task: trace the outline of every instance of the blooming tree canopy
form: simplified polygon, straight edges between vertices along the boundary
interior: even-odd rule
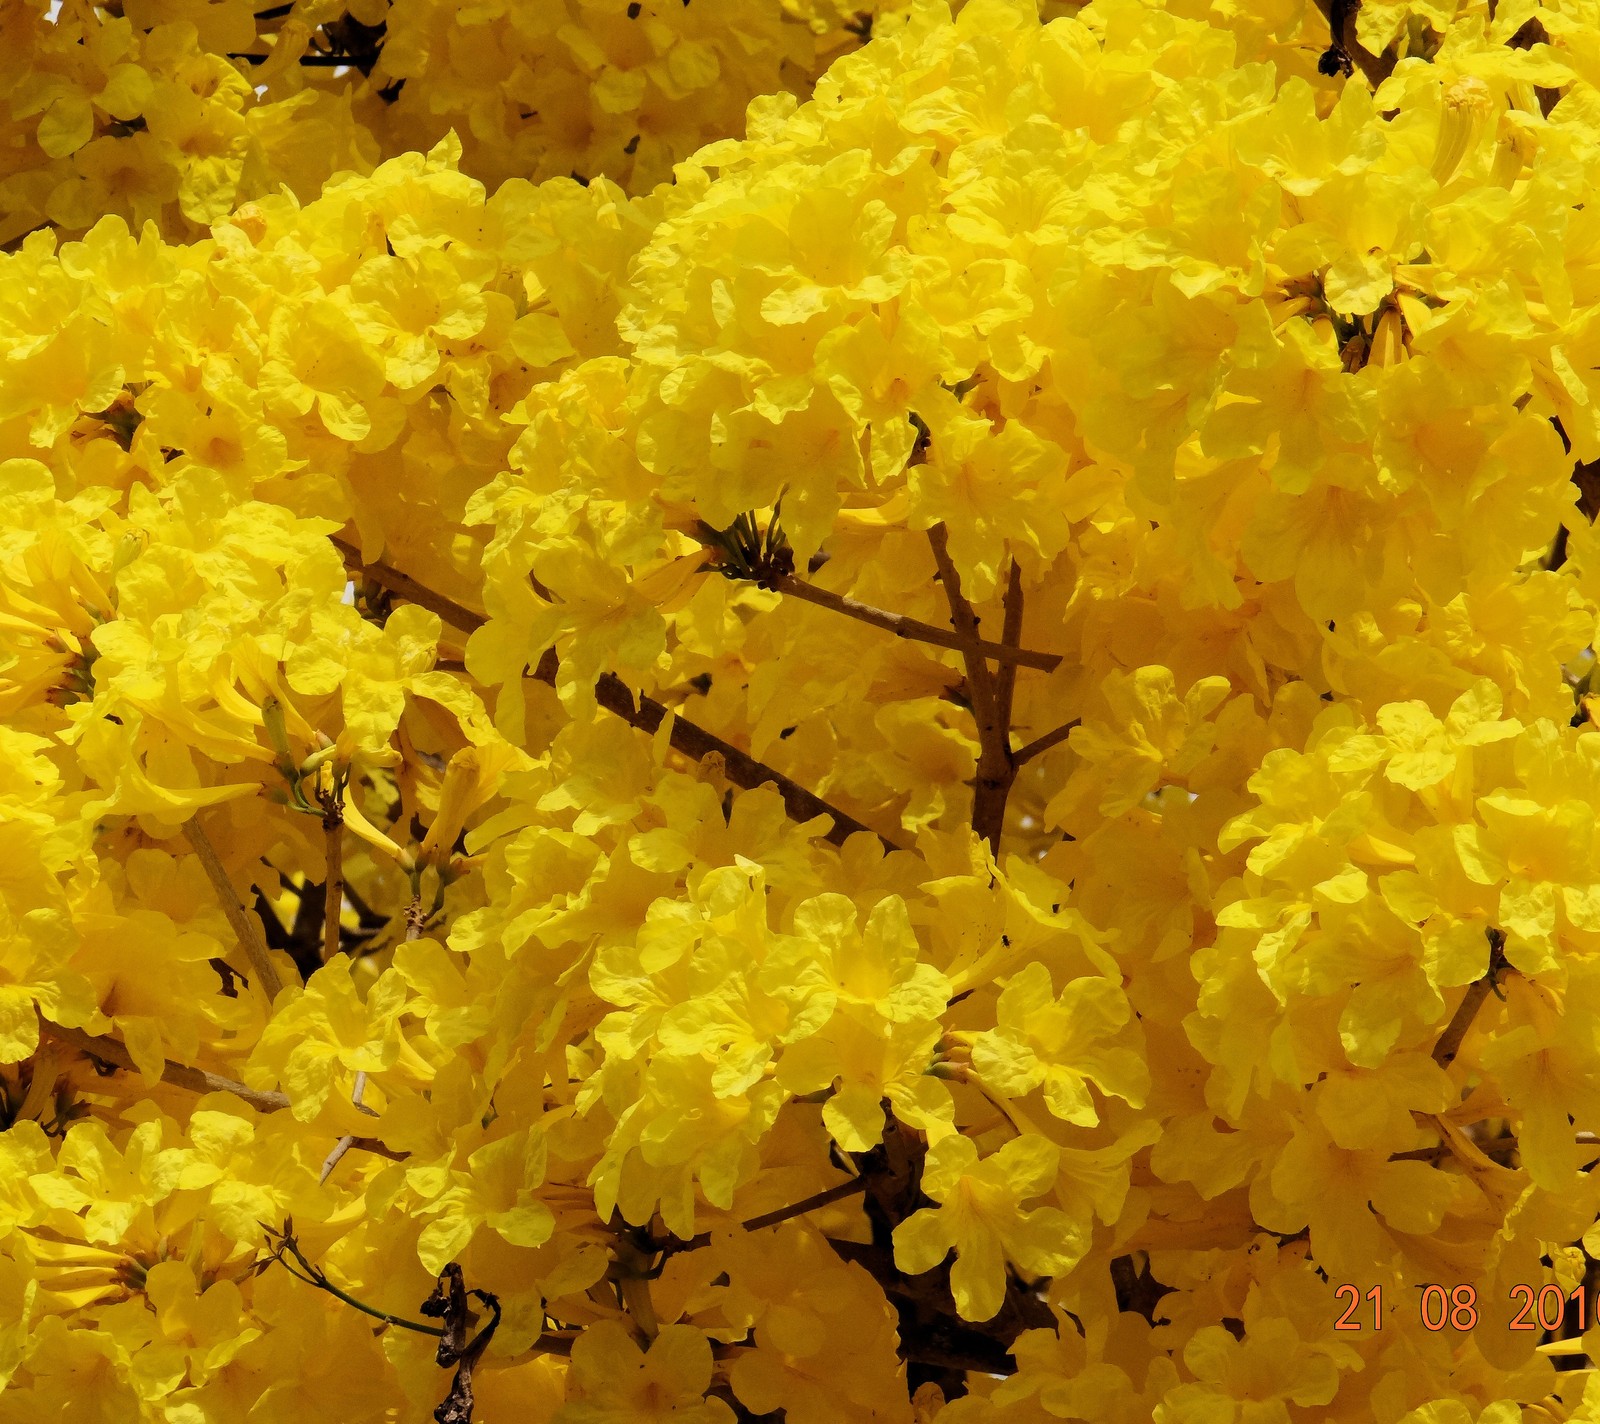
[[[1600,738],[1591,688],[1600,588],[1600,0],[912,0],[859,9],[841,0],[293,0],[0,0],[0,1420],[22,1424],[469,1424],[832,1424],[1526,1424],[1599,1420],[1600,1174]]]

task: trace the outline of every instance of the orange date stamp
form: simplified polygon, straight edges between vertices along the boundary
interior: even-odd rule
[[[1511,1303],[1522,1302],[1507,1328],[1513,1331],[1553,1332],[1569,1322],[1569,1315],[1574,1315],[1579,1334],[1587,1328],[1587,1309],[1582,1285],[1567,1291],[1553,1283],[1536,1288],[1527,1284],[1515,1284],[1510,1290]],[[1477,1289],[1468,1283],[1447,1288],[1439,1283],[1421,1286],[1418,1304],[1420,1322],[1428,1331],[1472,1331],[1479,1321]],[[1385,1321],[1386,1303],[1382,1286],[1375,1285],[1363,1293],[1354,1284],[1344,1284],[1335,1288],[1335,1297],[1348,1302],[1333,1327],[1336,1331],[1381,1331]]]

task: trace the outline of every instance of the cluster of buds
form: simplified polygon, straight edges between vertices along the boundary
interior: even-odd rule
[[[351,755],[346,734],[334,741],[321,732],[307,730],[317,749],[298,761],[290,746],[284,705],[277,696],[269,695],[262,701],[262,718],[276,756],[275,765],[288,787],[272,793],[274,799],[307,814],[319,816],[326,827],[342,825],[393,861],[413,878],[420,872],[415,853],[404,848],[368,820],[353,798],[345,796],[351,773]]]
[[[410,879],[414,895],[418,894],[422,872],[431,866],[437,874],[440,890],[472,869],[480,858],[456,853],[455,846],[468,818],[497,793],[502,775],[516,760],[519,753],[506,745],[461,748],[450,758],[441,781],[437,811],[421,847],[404,848],[365,816],[354,797],[347,796],[352,760],[348,732],[334,739],[303,724],[304,740],[314,742],[315,750],[298,759],[290,746],[285,704],[271,694],[262,701],[262,718],[276,756],[275,765],[287,786],[274,792],[274,799],[307,814],[320,815],[327,830],[343,825],[398,866]]]
[[[276,755],[275,765],[289,786],[282,799],[304,813],[325,816],[330,805],[342,803],[342,792],[349,776],[349,756],[341,754],[341,746],[321,732],[315,733],[317,749],[297,763],[290,747],[283,705],[277,697],[268,695],[262,703],[263,722]],[[308,799],[305,788],[309,781],[316,804]]]
[[[947,1030],[936,1044],[933,1059],[927,1071],[932,1076],[955,1081],[967,1081],[972,1065],[972,1047],[977,1035],[969,1031]]]

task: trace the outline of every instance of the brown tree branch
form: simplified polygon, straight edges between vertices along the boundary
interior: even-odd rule
[[[1438,1162],[1452,1155],[1451,1147],[1445,1142],[1434,1146],[1392,1153],[1388,1160],[1395,1161],[1416,1160],[1428,1162]],[[1492,1157],[1518,1151],[1519,1141],[1514,1134],[1473,1144],[1487,1156]]]
[[[1447,1067],[1457,1054],[1462,1042],[1483,1002],[1489,997],[1490,989],[1488,979],[1482,979],[1470,985],[1456,1011],[1437,1042],[1432,1052],[1433,1059],[1442,1067]]]
[[[865,1177],[855,1177],[788,1206],[741,1222],[744,1231],[754,1231],[775,1225],[863,1191],[867,1185]],[[669,1247],[674,1253],[703,1248],[711,1243],[712,1233],[707,1230],[681,1243],[669,1243]]]
[[[1013,670],[1020,665],[1051,672],[1060,664],[1062,656],[1022,649],[1016,639],[1001,644],[979,640],[971,644],[955,633],[904,615],[893,613],[819,587],[791,574],[773,580],[773,587],[778,591],[849,616],[872,626],[892,632],[904,639],[929,643],[957,652],[976,652]]]
[[[1447,1068],[1456,1056],[1474,1019],[1491,992],[1496,992],[1498,975],[1508,966],[1503,954],[1504,934],[1492,927],[1486,931],[1491,947],[1489,967],[1485,975],[1471,984],[1436,1044],[1431,1055],[1436,1063]]]
[[[361,1140],[351,1133],[340,1137],[322,1165],[319,1177],[319,1185],[325,1184],[340,1160]],[[376,1112],[364,1103],[364,1094],[367,1082],[367,1073],[358,1070],[354,1080],[351,1097],[352,1105],[360,1111],[371,1116],[377,1116]]]
[[[199,1094],[226,1092],[233,1094],[258,1111],[265,1113],[289,1108],[290,1100],[281,1092],[256,1090],[229,1078],[170,1060],[164,1060],[162,1082]],[[118,1040],[59,1025],[40,1018],[42,1032],[92,1057],[127,1071],[139,1071],[125,1045]],[[407,1154],[395,1151],[377,1139],[352,1138],[349,1147],[398,1161],[405,1160]]]
[[[340,950],[340,925],[343,903],[342,847],[343,839],[343,810],[340,789],[336,781],[333,793],[321,798],[323,813],[322,823],[325,835],[325,859],[326,863],[323,943],[322,960],[327,964]]]
[[[1013,763],[1019,766],[1049,750],[1061,742],[1066,740],[1072,730],[1080,725],[1080,719],[1074,719],[1026,744],[1012,754]]]
[[[185,835],[213,884],[225,915],[255,969],[257,981],[266,995],[269,1008],[276,999],[282,987],[282,982],[255,925],[249,918],[220,860],[197,819],[191,819],[184,827]]]
[[[194,1067],[165,1060],[161,1081],[196,1093],[231,1092],[261,1113],[289,1108],[291,1102],[284,1093],[254,1090],[240,1082]],[[66,1027],[41,1019],[42,1030],[58,1040],[75,1047],[85,1054],[127,1070],[138,1071],[137,1066],[125,1045],[113,1038],[90,1034],[80,1029]]]
[[[1009,1345],[1022,1328],[1050,1328],[1054,1322],[1050,1307],[1035,1298],[1025,1306],[1018,1297],[1015,1282],[1009,1287],[1007,1305],[990,1322],[968,1323],[951,1314],[947,1268],[928,1274],[940,1279],[933,1281],[904,1277],[894,1265],[891,1247],[828,1237],[826,1242],[840,1259],[861,1266],[875,1280],[901,1316],[901,1358],[1008,1377],[1018,1370]]]
[[[981,748],[974,785],[973,827],[997,856],[1009,791],[1017,771],[1009,746],[1009,729],[1001,714],[1000,689],[982,656],[967,650],[963,654]],[[951,623],[968,646],[978,644],[978,621],[969,601],[962,594],[959,574],[949,554],[946,528],[941,522],[928,529],[929,539],[951,611]]]
[[[869,827],[777,771],[681,716],[675,716],[669,738],[673,748],[697,761],[713,750],[722,756],[729,779],[746,790],[769,782],[775,784],[791,817],[802,822],[824,814],[834,822],[825,839],[836,846],[859,830],[874,833],[887,850],[907,849],[902,840]],[[345,558],[347,568],[359,572],[399,596],[430,609],[456,627],[472,632],[486,623],[488,619],[424,587],[408,576],[382,563],[364,564],[356,548],[335,537],[332,541]],[[645,733],[654,733],[668,712],[663,704],[641,693],[638,697],[616,674],[603,674],[594,687],[597,703]],[[531,675],[554,687],[560,665],[553,651],[548,649]]]
[[[1010,561],[1009,575],[1004,600],[1004,616],[1002,636],[1002,648],[1013,655],[1020,647],[1023,615],[1023,596],[1019,566],[1014,559]],[[1018,666],[1018,660],[1001,660],[995,679],[997,720],[1009,735],[1012,718],[1013,699]],[[1058,657],[1053,660],[1053,666],[1061,661]]]
[[[901,839],[872,829],[781,773],[705,729],[676,715],[668,738],[673,748],[697,761],[714,751],[722,756],[728,779],[747,790],[768,782],[774,783],[792,820],[805,821],[822,814],[831,817],[834,823],[824,839],[839,846],[851,835],[865,830],[877,836],[886,851],[908,848]],[[595,695],[599,704],[647,734],[654,733],[669,710],[664,705],[641,693],[635,708],[633,691],[615,674],[606,673],[596,682]],[[555,674],[544,678],[545,660],[537,675],[554,686]]]
[[[380,561],[369,564],[363,561],[359,549],[337,536],[330,536],[330,541],[340,553],[348,571],[366,578],[408,601],[435,612],[443,621],[468,632],[476,631],[488,621],[485,615],[474,611],[422,585],[408,575]]]

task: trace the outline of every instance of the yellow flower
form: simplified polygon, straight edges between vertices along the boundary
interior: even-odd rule
[[[1111,980],[1085,977],[1069,980],[1058,997],[1053,998],[1050,970],[1036,960],[1011,978],[998,1000],[998,1027],[980,1034],[972,1045],[973,1070],[1000,1094],[1021,1097],[1042,1084],[1051,1114],[1067,1122],[1092,1128],[1100,1119],[1087,1085],[1141,1107],[1150,1082],[1150,1071],[1131,1036],[1121,1032],[1130,1020],[1132,1011],[1120,986]]]
[[[401,1053],[400,1034],[396,1020],[405,999],[406,984],[397,971],[386,971],[362,1000],[351,977],[351,961],[342,955],[315,972],[301,989],[291,988],[258,1040],[245,1069],[246,1082],[265,1089],[280,1081],[291,1099],[293,1114],[301,1121],[312,1121],[328,1100],[340,1071],[377,1073],[392,1067]]]
[[[553,1424],[653,1424],[671,1420],[676,1424],[728,1424],[734,1413],[722,1400],[706,1397],[713,1365],[710,1343],[702,1331],[688,1324],[667,1324],[643,1350],[621,1323],[607,1320],[590,1327],[574,1345],[568,1379],[568,1400],[556,1413]]]
[[[968,1138],[953,1132],[930,1145],[921,1186],[941,1206],[918,1210],[894,1229],[895,1264],[908,1274],[920,1274],[940,1264],[952,1248],[957,1255],[949,1277],[958,1311],[965,1320],[991,1320],[1003,1302],[1008,1261],[1035,1275],[1056,1276],[1071,1270],[1089,1249],[1088,1225],[1051,1206],[1025,1211],[1021,1203],[1050,1191],[1056,1182],[1060,1154],[1052,1142],[1030,1133],[1012,1140],[980,1164],[976,1145]]]

